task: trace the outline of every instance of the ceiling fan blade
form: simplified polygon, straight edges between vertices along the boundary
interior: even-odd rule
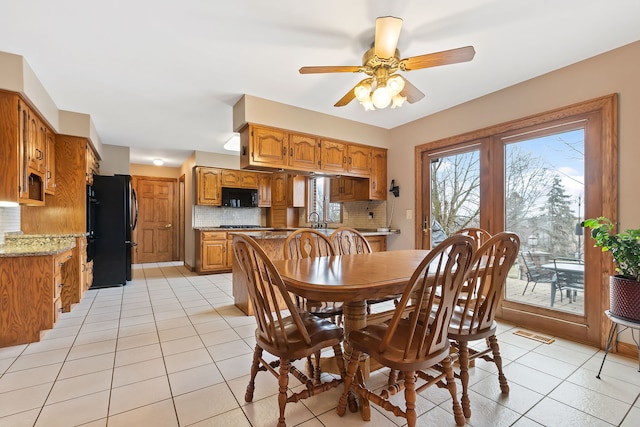
[[[402,76],[399,76],[404,80],[405,84],[404,88],[400,93],[401,96],[405,96],[407,98],[407,102],[414,103],[424,98],[425,94],[423,93],[412,84],[408,80]]]
[[[400,60],[400,69],[407,71],[444,65],[462,62],[466,62],[472,60],[475,54],[475,49],[471,46],[467,46],[465,47],[433,53],[408,58]]]
[[[354,99],[356,98],[355,92],[355,88],[359,85],[363,83],[367,82],[370,84],[372,79],[371,78],[367,78],[360,81],[335,104],[333,105],[336,107],[346,106],[348,104]]]
[[[299,73],[302,74],[325,73],[350,72],[357,72],[361,71],[361,66],[307,66],[299,68]]]
[[[376,25],[374,45],[374,53],[379,58],[390,58],[394,57],[403,21],[402,19],[390,16],[380,17],[376,19]]]

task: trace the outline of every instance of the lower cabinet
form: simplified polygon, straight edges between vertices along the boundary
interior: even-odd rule
[[[87,242],[86,237],[76,237],[76,245],[72,253],[73,257],[69,264],[65,269],[64,284],[61,295],[61,305],[63,313],[71,311],[72,306],[80,302],[85,292],[90,288],[93,278],[93,261],[87,261]]]
[[[197,231],[197,237],[196,254],[195,260],[196,270],[199,273],[204,273],[217,272],[230,269],[228,251],[227,232],[221,231]]]
[[[0,294],[4,297],[0,314],[0,347],[22,344],[39,341],[42,332],[52,328],[57,320],[63,305],[62,298],[62,290],[66,285],[65,281],[70,272],[66,269],[72,268],[70,261],[73,257],[73,249],[54,255],[0,257]]]
[[[379,235],[375,236],[366,236],[366,239],[369,243],[371,247],[373,252],[379,252],[386,251],[386,236],[382,235]]]

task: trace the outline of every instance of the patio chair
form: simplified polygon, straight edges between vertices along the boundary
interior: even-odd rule
[[[462,384],[462,395],[461,399],[463,411],[466,418],[471,417],[470,401],[468,396],[469,370],[470,362],[479,357],[496,365],[501,393],[508,393],[509,389],[507,381],[503,371],[498,342],[496,335],[497,324],[494,319],[504,292],[504,288],[508,274],[518,255],[520,242],[516,233],[502,232],[494,236],[485,243],[476,251],[468,279],[468,286],[473,287],[475,298],[465,300],[463,305],[459,304],[455,308],[448,331],[448,337],[452,340],[459,355],[460,377]],[[480,350],[477,345],[469,349],[468,342],[485,339],[486,347]]]
[[[464,426],[465,420],[457,396],[449,341],[447,333],[452,312],[475,251],[475,244],[469,236],[455,235],[448,238],[429,252],[413,273],[398,303],[392,318],[388,323],[368,325],[363,329],[351,331],[347,340],[352,350],[349,358],[343,393],[338,404],[337,413],[341,416],[345,414],[350,390],[354,391],[368,402],[372,402],[397,416],[406,418],[409,427],[416,426],[416,394],[431,386],[446,387],[450,393],[456,426]],[[381,364],[401,373],[399,381],[376,392],[368,389],[358,366],[362,352],[367,354]],[[404,390],[405,408],[391,402],[390,397]],[[410,305],[410,300],[417,299],[422,303]],[[406,307],[410,308],[408,317],[404,317]],[[432,309],[435,314],[433,320],[429,322]],[[369,414],[363,412],[363,419],[367,420]],[[436,289],[441,297],[436,297]]]
[[[520,253],[523,262],[524,270],[527,280],[527,282],[524,288],[522,295],[524,295],[530,282],[533,282],[533,286],[530,292],[533,292],[537,283],[549,283],[553,285],[555,280],[555,276],[554,271],[547,269],[541,268],[537,266],[530,251]]]
[[[268,371],[278,379],[278,400],[279,410],[278,427],[285,427],[285,404],[308,398],[342,384],[345,376],[345,366],[341,346],[343,335],[342,328],[329,321],[310,314],[298,312],[277,270],[262,248],[251,237],[244,235],[235,235],[233,242],[233,249],[242,273],[246,279],[257,325],[255,335],[256,341],[249,383],[246,390],[245,401],[250,403],[253,399],[256,375],[260,371]],[[309,378],[294,366],[291,362],[318,354],[322,349],[332,347],[341,377],[323,381],[318,378]],[[288,384],[290,374],[305,386],[301,390]],[[283,317],[279,307],[279,300],[283,300],[291,315]],[[268,363],[262,356],[264,351],[276,356],[277,360]],[[288,389],[300,391],[289,394]]]
[[[565,292],[570,302],[575,302],[578,290],[584,292],[584,266],[581,270],[579,267],[584,265],[584,260],[572,258],[556,257],[553,261],[555,269],[555,288],[560,294],[560,300],[563,301],[563,292]],[[556,292],[553,292],[551,298],[551,307],[554,306]]]

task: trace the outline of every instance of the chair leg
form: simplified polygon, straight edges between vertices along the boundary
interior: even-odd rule
[[[404,387],[405,385],[404,395],[406,403],[406,410],[405,414],[407,421],[408,427],[415,427],[417,418],[415,407],[416,409],[416,396],[415,383],[416,375],[414,371],[406,371],[405,374]]]
[[[523,291],[522,295],[525,295],[525,293],[530,282],[531,281],[527,281],[527,282]]]
[[[279,378],[278,376],[279,390],[278,398],[279,408],[279,417],[277,427],[286,427],[285,418],[285,408],[287,401],[287,391],[290,365],[290,361],[286,359],[281,359],[280,361]]]
[[[260,364],[260,360],[263,350],[257,344],[254,350],[253,360],[251,368],[251,375],[249,383],[246,390],[245,397],[245,402],[251,402],[253,398],[253,395],[255,387],[255,378],[259,369]]]
[[[464,426],[466,421],[460,404],[457,398],[457,392],[455,383],[451,357],[450,356],[445,358],[442,362],[442,366],[445,372],[446,384],[452,398],[452,406],[456,425],[460,427]]]
[[[347,401],[351,390],[351,386],[353,383],[360,355],[360,351],[352,350],[346,369],[346,373],[344,379],[344,388],[343,393],[340,398],[338,403],[337,410],[337,414],[342,417],[346,411]]]
[[[488,338],[489,342],[493,355],[493,360],[498,370],[498,377],[501,390],[505,394],[509,393],[509,388],[506,377],[503,371],[502,360],[499,349],[498,341],[496,336],[494,334]]]
[[[470,405],[470,400],[468,396],[469,371],[469,354],[468,343],[465,341],[458,342],[458,347],[460,371],[460,376],[462,387],[462,392],[461,401],[462,405],[463,413],[466,418],[470,418],[471,414]]]

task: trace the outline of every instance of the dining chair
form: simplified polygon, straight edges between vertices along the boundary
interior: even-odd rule
[[[455,421],[458,426],[465,425],[465,420],[457,396],[449,342],[447,335],[451,314],[475,251],[475,244],[469,236],[453,235],[432,249],[420,263],[412,275],[397,305],[394,315],[388,323],[368,325],[363,329],[350,332],[348,342],[352,350],[348,362],[343,392],[336,412],[341,416],[345,414],[350,389],[354,391],[363,399],[370,401],[397,416],[406,418],[409,427],[416,426],[416,394],[433,385],[447,388],[451,396]],[[367,389],[358,365],[362,353],[366,353],[382,365],[400,372],[399,381],[377,392]],[[391,402],[390,397],[404,389],[405,409]],[[411,299],[417,299],[421,304],[411,304]],[[429,322],[432,309],[435,314],[433,320]],[[405,308],[411,308],[406,318]],[[363,413],[363,418],[367,419],[368,414]],[[439,298],[434,291],[438,290]]]
[[[454,234],[459,234],[468,236],[472,238],[476,244],[477,248],[481,247],[485,242],[489,240],[492,236],[489,232],[481,228],[464,228],[459,230]]]
[[[329,237],[322,232],[315,229],[305,228],[301,228],[293,232],[285,239],[283,247],[284,255],[284,259],[300,259],[312,257],[327,256],[331,256],[336,254],[334,247]],[[333,320],[335,324],[340,324],[343,312],[342,304],[338,302],[320,301],[307,300],[303,298],[296,296],[296,300],[299,310],[303,311],[307,311],[319,317]]]
[[[499,383],[502,393],[508,393],[509,389],[507,381],[503,371],[498,342],[496,335],[497,324],[494,318],[503,295],[504,289],[508,274],[518,255],[520,242],[516,234],[508,232],[503,232],[495,235],[483,244],[475,253],[467,280],[468,285],[474,287],[473,294],[477,297],[465,299],[464,305],[457,305],[454,309],[448,331],[448,335],[459,355],[460,377],[462,385],[462,395],[461,399],[464,416],[468,419],[471,415],[470,403],[468,395],[469,371],[470,363],[478,357],[495,364],[497,368]],[[485,339],[486,348],[479,350],[468,346],[468,342]]]
[[[234,236],[233,243],[234,254],[248,285],[248,290],[253,307],[257,328],[255,334],[256,341],[249,383],[245,395],[245,402],[252,402],[254,393],[256,376],[259,371],[270,371],[278,380],[278,400],[279,410],[278,427],[285,427],[285,407],[287,403],[299,401],[336,387],[343,383],[345,375],[345,366],[341,346],[343,335],[342,328],[329,321],[307,313],[300,313],[291,298],[280,275],[265,252],[251,237],[239,234]],[[307,358],[327,347],[332,347],[341,377],[323,381],[319,378],[309,378],[291,363],[297,360]],[[288,389],[294,390],[294,386],[289,386],[290,374],[305,386],[301,391],[288,393]],[[279,359],[268,362],[262,357],[264,350]],[[285,318],[279,308],[279,301],[284,302],[289,312]]]
[[[576,272],[574,269],[566,267],[582,266],[584,265],[584,261],[580,259],[561,257],[557,257],[553,259],[555,271],[555,285],[556,289],[560,294],[560,300],[563,301],[563,292],[566,292],[570,302],[576,302],[577,291],[584,291],[584,271]],[[555,293],[552,293],[551,307],[553,307],[555,300]]]
[[[337,255],[352,254],[368,254],[372,252],[371,246],[364,235],[355,229],[348,227],[339,227],[331,234],[330,239]],[[367,300],[367,314],[371,315],[371,308],[373,305],[395,300],[399,297],[396,295]]]
[[[523,262],[524,270],[527,280],[522,295],[524,295],[530,282],[533,282],[532,293],[535,289],[537,283],[550,283],[553,287],[555,280],[554,271],[538,267],[535,262],[533,257],[530,251],[521,252],[521,258]]]

